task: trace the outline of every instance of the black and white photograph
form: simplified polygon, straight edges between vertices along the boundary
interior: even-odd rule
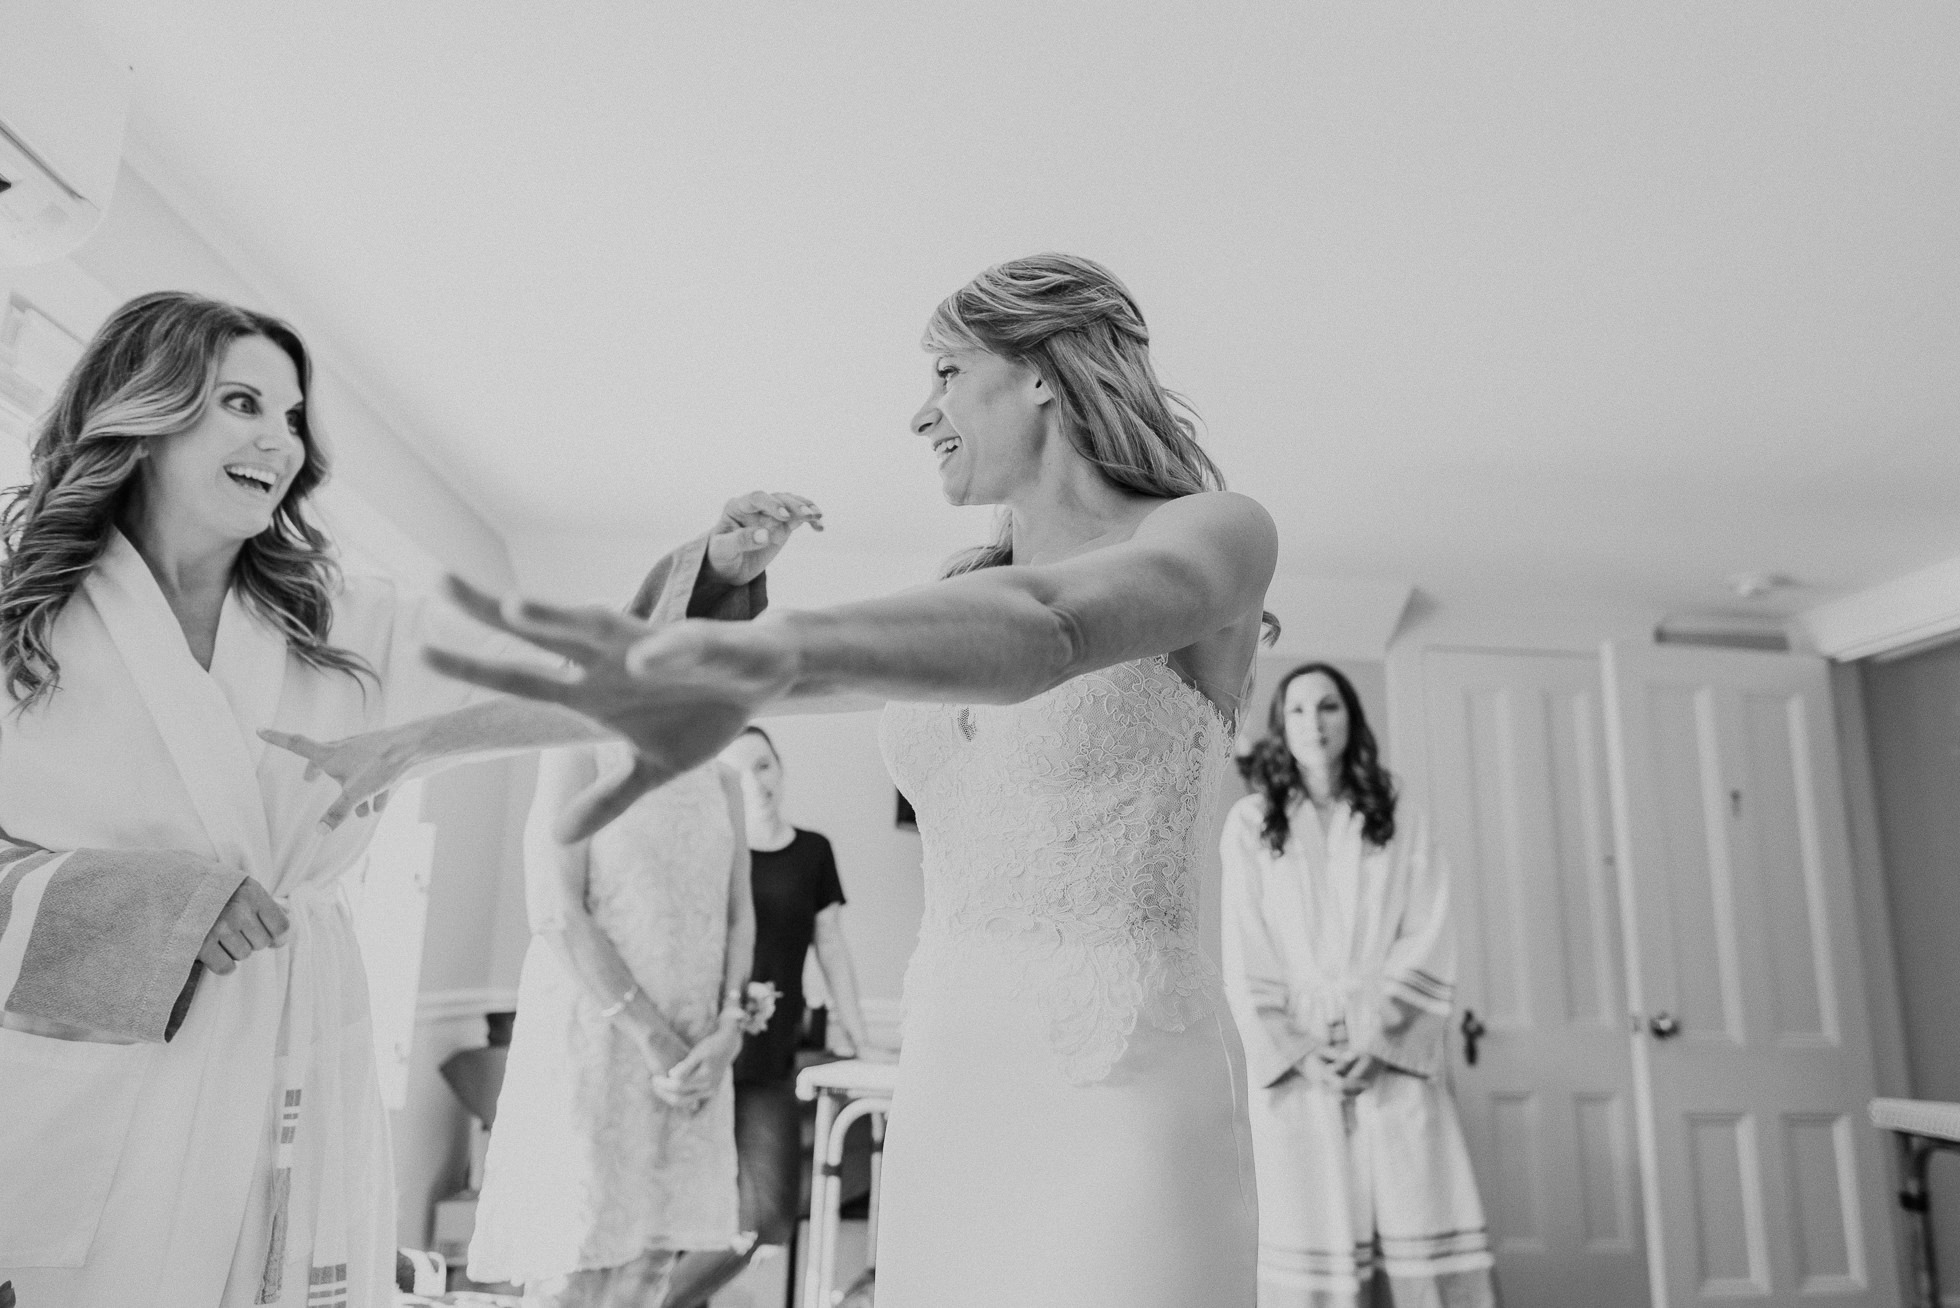
[[[1957,1308],[1960,1293],[1960,175],[1960,7],[1944,0],[1409,4],[1306,0],[724,0],[0,0],[0,1308]]]

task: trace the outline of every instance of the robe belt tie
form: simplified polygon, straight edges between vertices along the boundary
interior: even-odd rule
[[[339,877],[303,884],[289,891],[273,896],[282,908],[299,908],[320,905],[332,905],[342,902],[342,890]]]

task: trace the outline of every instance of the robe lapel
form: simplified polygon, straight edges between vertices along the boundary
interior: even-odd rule
[[[283,690],[289,649],[283,636],[261,621],[234,589],[226,595],[209,676],[216,680],[231,708],[235,725],[255,772],[269,747],[257,734],[258,729],[273,724]]]
[[[144,701],[219,858],[263,879],[271,875],[270,841],[255,764],[233,701],[217,678],[200,667],[191,654],[181,628],[143,558],[120,532],[113,532],[101,560],[85,582],[86,590]],[[226,627],[257,627],[228,597],[219,635],[219,654],[235,654],[236,669],[226,668],[254,708],[268,692],[276,704],[280,674],[264,675],[263,631],[227,633]],[[269,687],[244,684],[255,672]]]
[[[1305,933],[1302,938],[1313,942],[1314,969],[1322,983],[1333,983],[1339,978],[1340,956],[1328,952],[1328,941],[1340,938],[1338,930],[1329,920],[1334,908],[1331,880],[1331,852],[1325,831],[1310,802],[1302,802],[1292,824],[1299,853],[1299,871],[1300,927]]]

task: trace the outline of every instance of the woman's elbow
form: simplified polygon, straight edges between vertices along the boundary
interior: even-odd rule
[[[1039,616],[1032,621],[1027,643],[1023,647],[1025,657],[1015,659],[1009,674],[1003,677],[997,702],[1003,704],[1019,704],[1045,693],[1089,669],[1083,664],[1088,645],[1079,619],[1069,610],[1052,602],[1040,601]]]

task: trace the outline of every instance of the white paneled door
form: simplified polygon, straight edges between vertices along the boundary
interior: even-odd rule
[[[1450,860],[1461,959],[1454,1084],[1492,1232],[1503,1298],[1517,1308],[1635,1308],[1648,1302],[1631,1062],[1608,796],[1599,661],[1591,656],[1438,649],[1425,652],[1422,673],[1429,801],[1440,845]],[[1461,1024],[1483,1031],[1472,1043]]]
[[[1874,1080],[1853,902],[1842,787],[1825,664],[1810,657],[1609,644],[1604,659],[1609,758],[1627,953],[1627,1001],[1637,1030],[1632,1050],[1655,1302],[1673,1307],[1740,1302],[1876,1306],[1898,1302],[1878,1140],[1863,1118]]]

